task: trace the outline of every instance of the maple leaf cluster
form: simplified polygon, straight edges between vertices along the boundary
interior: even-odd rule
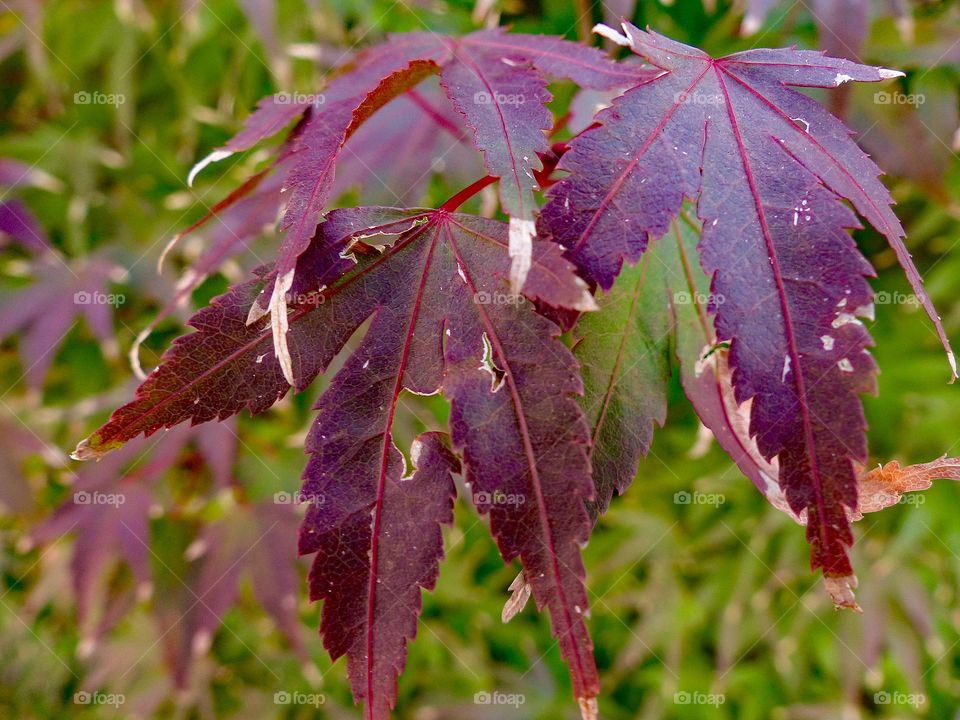
[[[596,717],[599,682],[587,620],[590,609],[581,549],[615,493],[624,493],[666,412],[668,381],[674,364],[699,416],[742,470],[774,504],[806,526],[814,568],[822,568],[835,602],[854,607],[850,521],[884,505],[878,486],[918,490],[941,465],[902,482],[864,473],[867,449],[861,394],[873,391],[876,369],[861,318],[872,314],[871,268],[849,234],[863,217],[888,239],[953,362],[947,338],[903,243],[903,232],[877,168],[836,118],[796,89],[888,80],[899,73],[803,50],[753,50],[715,59],[694,48],[624,23],[622,32],[602,26],[597,30],[641,60],[615,62],[596,49],[554,38],[484,30],[458,39],[427,32],[398,35],[358,56],[314,96],[273,96],[262,100],[240,133],[197,165],[191,174],[293,126],[267,165],[186,232],[217,218],[220,230],[162,317],[221,261],[280,215],[277,260],[199,311],[130,401],[76,448],[77,459],[99,458],[142,434],[267,410],[292,388],[303,391],[351,344],[348,356],[316,404],[301,495],[309,505],[299,533],[299,553],[313,556],[308,594],[323,601],[320,631],[331,657],[345,656],[353,693],[370,718],[387,718],[421,610],[422,590],[434,587],[443,553],[443,526],[452,523],[459,477],[507,561],[522,565],[504,619],[518,613],[527,596],[548,613],[584,717]],[[389,106],[419,109],[456,139],[472,138],[487,174],[437,208],[366,206],[330,210],[340,168],[383,134],[369,130]],[[549,78],[617,97],[569,141],[552,144]],[[426,432],[402,452],[394,440],[398,405],[404,393],[440,394],[450,403],[449,433]],[[462,213],[461,204],[495,182],[503,220]],[[222,527],[209,543],[241,542]],[[196,620],[209,632],[217,613]]]

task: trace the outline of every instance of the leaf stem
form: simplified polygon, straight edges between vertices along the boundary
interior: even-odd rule
[[[474,182],[451,197],[438,208],[440,211],[453,212],[467,200],[481,191],[481,190],[495,182],[498,178],[489,175]]]

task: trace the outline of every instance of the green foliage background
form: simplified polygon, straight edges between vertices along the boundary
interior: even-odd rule
[[[263,158],[254,151],[206,171],[192,191],[184,183],[190,165],[230,136],[260,97],[279,90],[312,92],[328,67],[354,48],[400,30],[468,31],[497,18],[523,31],[575,35],[605,17],[603,7],[558,0],[493,3],[486,12],[464,1],[284,0],[277,2],[276,49],[252,25],[236,1],[166,2],[147,0],[30,0],[20,5],[0,3],[0,154],[35,165],[61,181],[61,190],[18,189],[71,265],[100,252],[129,271],[113,287],[127,298],[114,315],[118,347],[100,347],[82,321],[70,329],[41,393],[27,391],[14,336],[0,350],[3,482],[27,499],[16,510],[0,509],[0,717],[167,718],[355,717],[342,663],[331,666],[316,634],[318,610],[301,599],[304,633],[314,667],[304,667],[245,587],[207,654],[194,658],[186,688],[174,689],[158,640],[167,629],[151,612],[159,596],[176,591],[183,553],[204,522],[234,514],[236,501],[297,489],[303,464],[302,439],[319,386],[256,419],[242,417],[235,492],[209,492],[209,478],[187,458],[165,479],[151,531],[155,579],[154,596],[133,606],[88,657],[80,657],[69,572],[72,539],[27,549],[23,537],[66,498],[75,467],[65,454],[133,390],[125,353],[187,264],[181,256],[156,280],[155,263],[164,243],[250,174]],[[715,445],[696,457],[697,420],[674,382],[670,417],[627,496],[616,500],[585,551],[605,719],[960,718],[960,487],[942,481],[913,504],[897,506],[856,524],[855,558],[864,615],[835,612],[809,565],[803,530],[766,503]],[[425,599],[423,619],[401,683],[397,718],[576,718],[578,714],[546,619],[529,609],[505,626],[499,612],[516,569],[503,566],[481,520],[461,502],[437,590]],[[862,56],[866,62],[909,70],[899,90],[928,98],[919,108],[878,107],[863,88],[856,124],[899,158],[889,179],[917,264],[955,342],[960,343],[960,163],[941,127],[956,129],[960,22],[954,2],[914,3],[915,42],[903,40],[892,18],[877,14]],[[875,353],[881,368],[880,396],[866,400],[874,459],[920,462],[960,450],[960,404],[929,322],[908,303],[877,304]],[[757,45],[817,47],[818,31],[804,2],[780,3],[758,35],[738,37],[742,9],[692,0],[640,0],[633,21],[718,54]],[[874,287],[894,298],[909,291],[891,253],[873,232],[861,231],[857,238],[880,272]],[[440,402],[409,398],[404,440],[445,418]],[[2,300],[28,283],[23,252],[7,248],[0,257]],[[147,369],[182,328],[182,320],[164,322],[142,353]],[[234,261],[194,293],[198,307],[242,274]],[[74,692],[90,687],[126,696],[120,707],[75,704]],[[274,704],[275,692],[323,693],[320,708]],[[695,490],[724,496],[719,507],[675,504],[674,493]],[[522,693],[520,707],[475,705],[475,692]],[[74,94],[81,91],[123,94],[120,106],[76,104]],[[720,705],[682,704],[679,693],[723,695]],[[431,182],[431,203],[456,191],[439,176]],[[319,53],[319,61],[291,58],[286,49],[296,44]],[[103,597],[128,580],[120,567],[108,578]],[[24,434],[42,442],[41,451],[24,450],[15,439]],[[556,88],[558,110],[569,101],[570,88]],[[253,250],[269,259],[270,237]]]

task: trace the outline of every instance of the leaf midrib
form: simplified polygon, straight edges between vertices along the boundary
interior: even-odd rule
[[[524,407],[513,373],[496,330],[483,305],[476,304],[477,313],[481,320],[493,349],[503,366],[504,376],[510,392],[531,477],[541,526],[544,532],[553,577],[559,604],[563,614],[565,628],[558,633],[559,643],[567,639],[560,634],[573,633],[576,624],[571,614],[563,583],[552,525],[549,519],[535,454],[532,445]],[[448,242],[459,264],[463,267],[467,285],[472,294],[477,292],[468,265],[464,263],[452,234],[448,230]],[[571,661],[576,669],[575,679],[585,688],[586,674],[579,651],[571,652]],[[571,639],[572,648],[578,648],[576,641]]]
[[[783,322],[783,329],[793,367],[794,384],[797,390],[804,436],[804,447],[809,463],[818,514],[817,532],[821,543],[820,551],[825,553],[828,546],[826,509],[823,482],[815,449],[816,445],[809,413],[807,397],[800,355],[793,329],[793,323],[779,261],[764,209],[729,94],[723,79],[722,70],[714,65],[714,71],[727,108],[729,120],[750,192],[754,202],[776,286]]]
[[[414,298],[393,391],[383,433],[380,471],[377,488],[377,495],[374,506],[371,539],[370,569],[368,581],[366,634],[367,640],[367,709],[369,718],[373,720],[375,707],[373,674],[375,661],[374,656],[374,624],[380,533],[389,459],[389,451],[392,446],[392,426],[399,397],[403,387],[403,379],[430,269],[439,234],[436,229],[425,259],[419,285]]]

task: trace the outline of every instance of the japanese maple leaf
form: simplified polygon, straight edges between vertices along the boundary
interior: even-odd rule
[[[469,137],[461,115],[450,106],[438,84],[428,80],[387,104],[359,128],[346,143],[337,167],[333,198],[349,190],[355,191],[360,204],[378,204],[414,206],[424,202],[429,179],[441,173],[448,185],[455,187],[465,185],[482,174],[482,165]]]
[[[477,508],[491,516],[491,529],[506,560],[521,559],[539,607],[549,607],[563,654],[571,666],[575,693],[588,710],[599,687],[584,618],[588,606],[579,551],[591,528],[584,503],[593,495],[586,452],[587,426],[573,395],[583,391],[573,356],[556,338],[560,329],[536,313],[531,301],[509,294],[508,227],[504,223],[455,213],[450,205],[437,210],[362,208],[332,211],[298,264],[290,323],[290,350],[296,386],[303,387],[324,370],[358,327],[371,317],[368,331],[317,404],[319,414],[306,443],[311,456],[304,478],[303,495],[310,503],[301,533],[300,552],[317,554],[310,577],[311,598],[325,598],[321,632],[334,658],[346,653],[355,696],[366,701],[369,717],[383,717],[395,699],[395,682],[419,613],[420,588],[432,587],[440,557],[439,526],[451,518],[452,477],[460,465],[438,436],[422,436],[410,451],[417,470],[404,481],[403,458],[391,439],[396,409],[403,390],[424,394],[440,391],[451,401],[452,444],[461,454]],[[245,408],[262,411],[288,390],[271,343],[271,328],[263,319],[247,325],[249,310],[274,279],[268,273],[214,302],[191,322],[199,331],[180,339],[139,391],[137,400],[116,412],[110,422],[78,447],[77,457],[95,457],[137,435],[182,422],[221,418]],[[595,307],[589,291],[553,243],[535,242],[525,293],[553,306],[587,310]],[[382,248],[381,253],[349,253],[360,242]]]
[[[543,168],[539,156],[549,149],[545,135],[552,125],[552,118],[545,104],[551,99],[543,74],[573,79],[581,87],[603,90],[621,88],[653,75],[650,70],[635,66],[604,63],[599,52],[592,48],[542,36],[508,35],[501,29],[476,32],[463,38],[453,46],[453,60],[445,65],[441,75],[441,83],[457,110],[462,113],[473,132],[476,145],[483,154],[488,173],[500,178],[499,193],[502,207],[511,218],[510,253],[514,260],[511,273],[511,283],[515,293],[523,284],[529,262],[530,242],[535,232],[534,215],[536,204],[533,193],[538,187],[533,173]]]
[[[712,276],[713,311],[718,340],[730,343],[729,359],[737,404],[751,400],[750,432],[765,459],[779,458],[779,481],[793,510],[807,509],[813,565],[833,577],[853,575],[845,550],[852,541],[844,508],[856,507],[855,463],[866,460],[865,423],[858,394],[874,389],[875,364],[865,349],[870,341],[857,316],[871,314],[872,293],[864,277],[873,273],[846,231],[859,225],[853,213],[840,201],[844,197],[887,238],[936,326],[956,372],[948,341],[902,241],[903,232],[875,166],[849,137],[849,132],[812,99],[786,86],[835,87],[851,80],[878,81],[899,74],[799,50],[753,50],[718,59],[664,37],[623,24],[625,36],[603,27],[599,32],[627,46],[661,70],[659,77],[631,89],[598,115],[599,126],[574,139],[559,165],[572,173],[554,187],[541,217],[540,232],[560,242],[589,279],[609,288],[625,260],[636,261],[651,238],[665,234],[685,197],[695,200],[703,229],[699,249],[705,271]]]
[[[274,620],[300,658],[306,662],[308,658],[303,642],[297,602],[300,594],[300,577],[295,556],[296,530],[300,517],[293,504],[271,501],[240,505],[223,518],[205,525],[197,538],[186,550],[186,561],[195,564],[194,581],[190,583],[190,604],[182,620],[185,641],[175,671],[178,677],[189,669],[191,655],[201,654],[208,649],[224,615],[238,601],[241,579],[249,577],[255,599]]]
[[[500,178],[500,199],[511,220],[512,285],[515,292],[522,286],[528,269],[533,229],[535,171],[542,168],[538,154],[548,149],[544,132],[551,126],[545,74],[572,79],[582,86],[603,89],[623,87],[651,74],[647,69],[616,64],[597,50],[551,37],[507,34],[502,30],[487,30],[456,39],[433,33],[414,33],[392,36],[387,42],[369,49],[340,73],[311,102],[285,96],[264,100],[239,135],[202,161],[191,171],[190,180],[208,163],[225,157],[275,133],[309,108],[298,143],[298,162],[287,183],[288,199],[280,229],[286,232],[277,258],[275,282],[267,303],[273,328],[274,349],[288,384],[295,383],[288,341],[287,295],[293,286],[296,259],[309,245],[318,218],[332,194],[337,159],[349,138],[374,112],[430,75],[440,72],[442,88],[471,129],[491,175]]]
[[[15,198],[5,198],[9,190],[4,190],[0,196],[0,238],[6,236],[32,251],[41,252],[49,249],[49,240],[39,221],[24,203]],[[0,158],[0,188],[15,188],[25,186],[32,186],[53,191],[59,190],[61,186],[57,180],[41,170],[18,161],[7,158]]]
[[[0,202],[0,238],[6,236],[15,241],[24,247],[34,251],[43,251],[49,249],[49,240],[45,232],[34,214],[19,199],[11,199]]]
[[[806,508],[795,509],[778,482],[780,461],[778,457],[769,459],[763,455],[749,429],[752,399],[740,404],[736,399],[727,344],[719,342],[709,317],[710,280],[696,262],[696,247],[700,233],[699,225],[684,213],[672,225],[670,232],[658,241],[648,255],[664,268],[677,333],[675,345],[683,388],[701,420],[740,469],[756,486],[769,502],[800,525],[808,525],[809,515]],[[929,463],[903,467],[896,461],[870,469],[855,463],[857,505],[844,508],[849,522],[899,503],[903,494],[927,489],[936,478],[960,479],[960,460],[944,457]],[[858,582],[855,576],[825,577],[827,591],[837,606],[860,610],[852,594]]]
[[[662,260],[648,255],[634,267],[625,269],[612,289],[597,296],[599,312],[586,314],[575,320],[573,353],[581,365],[584,393],[580,402],[592,431],[588,452],[596,496],[586,504],[592,523],[607,511],[614,493],[623,494],[636,475],[640,457],[649,451],[655,424],[663,424],[666,418],[668,381],[670,376],[669,352],[672,324],[669,314],[663,311],[667,305],[667,282],[665,276],[669,268]],[[511,596],[503,608],[502,620],[507,623],[522,610],[529,598],[531,589],[522,571],[510,585]]]
[[[680,218],[673,221],[669,233],[657,241],[650,254],[663,269],[674,323],[676,357],[679,362],[681,384],[701,421],[740,469],[775,507],[793,514],[778,482],[779,468],[760,453],[755,439],[749,431],[751,399],[742,404],[736,401],[728,359],[728,343],[719,342],[709,312],[710,279],[699,265],[696,248],[702,231],[699,225],[684,212]]]
[[[81,264],[68,263],[52,252],[36,259],[31,265],[34,282],[20,290],[8,293],[0,299],[0,338],[5,338],[15,333],[19,334],[19,350],[27,383],[31,388],[40,389],[55,358],[56,352],[72,329],[83,318],[108,355],[117,351],[112,319],[113,307],[122,301],[121,295],[109,293],[109,279],[121,271],[105,257],[91,257]]]
[[[418,607],[391,586],[409,586],[410,577],[390,578],[394,562],[388,554],[381,571],[376,564],[390,523],[389,482],[398,482],[403,461],[388,436],[401,389],[427,394],[441,389],[452,402],[451,427],[454,445],[463,450],[467,478],[480,511],[492,513],[491,528],[507,561],[519,555],[534,580],[534,598],[550,608],[564,653],[572,666],[577,697],[590,699],[596,680],[582,617],[586,601],[575,538],[586,539],[583,502],[568,505],[551,499],[562,484],[573,498],[590,496],[589,477],[582,446],[584,426],[567,394],[579,386],[569,354],[549,339],[551,326],[528,307],[519,309],[506,302],[505,227],[500,223],[439,212],[398,241],[390,254],[415,253],[378,288],[372,276],[344,295],[327,297],[323,307],[342,314],[344,303],[355,312],[379,298],[392,298],[394,306],[378,308],[366,337],[318,403],[319,416],[307,444],[313,458],[305,473],[304,495],[326,497],[326,502],[310,506],[302,535],[301,552],[319,552],[312,575],[311,594],[328,599],[321,628],[332,655],[348,654],[355,694],[368,700],[371,716],[381,716],[392,697],[376,690],[375,646],[390,627],[388,611],[397,604]],[[589,303],[585,287],[573,277],[558,285],[565,268],[540,244],[527,286],[528,293],[561,305]],[[361,569],[357,591],[345,586],[341,575],[350,554]],[[549,402],[537,388],[554,381],[562,392]],[[356,617],[356,594],[366,597],[366,616]],[[409,530],[405,535],[415,548],[430,546]],[[451,298],[445,305],[427,302],[445,294]],[[401,643],[392,629],[383,642]],[[411,453],[422,460],[430,454],[415,448]],[[417,475],[439,471],[419,466]],[[427,525],[417,532],[436,532]]]
[[[442,524],[452,525],[456,489],[452,478],[461,466],[437,432],[418,436],[411,451],[415,467],[407,476],[401,454],[385,435],[379,452],[375,438],[350,437],[347,432],[339,431],[336,444],[361,453],[360,462],[334,454],[323,431],[333,432],[319,419],[313,430],[308,448],[314,455],[306,470],[303,495],[311,503],[300,537],[301,553],[318,553],[310,575],[310,599],[324,599],[320,629],[328,652],[334,659],[346,654],[349,674],[355,698],[366,703],[366,717],[387,718],[396,701],[396,678],[405,665],[406,644],[415,637],[421,606],[421,590],[434,588],[443,554]],[[335,471],[346,472],[349,481]]]
[[[227,197],[208,211],[202,218],[173,238],[162,253],[158,265],[162,266],[166,256],[182,237],[202,230],[208,244],[198,257],[192,261],[178,282],[172,296],[144,329],[139,332],[129,352],[130,361],[135,373],[141,381],[147,378],[140,365],[140,347],[161,322],[186,303],[193,291],[212,273],[219,269],[227,259],[239,253],[264,234],[276,222],[282,189],[294,163],[290,155],[283,155],[271,165],[250,178]]]
[[[591,426],[591,441],[589,451],[597,497],[588,505],[593,516],[605,513],[614,492],[622,494],[635,476],[640,457],[649,451],[655,424],[664,425],[667,408],[667,387],[670,375],[670,346],[671,325],[667,305],[667,289],[664,263],[646,255],[635,267],[624,269],[616,285],[596,298],[601,311],[582,315],[574,329],[574,353],[580,363],[585,389],[581,404]]]
[[[288,102],[289,97],[281,96],[264,100],[241,134],[198,164],[191,172],[190,180],[208,163],[249,147],[278,130],[311,107],[298,142],[298,162],[292,170],[287,183],[288,200],[279,229],[286,231],[277,260],[277,278],[269,303],[273,325],[275,348],[287,381],[292,384],[293,380],[287,343],[287,294],[290,290],[297,258],[306,248],[333,187],[335,161],[350,134],[374,111],[433,72],[435,67],[431,57],[439,51],[412,37],[405,36],[399,40],[385,44],[362,55],[350,72],[335,77],[323,91],[309,102]]]
[[[217,484],[221,486],[230,483],[237,445],[233,422],[197,427],[183,426],[176,428],[159,440],[133,442],[100,463],[84,467],[77,473],[67,500],[30,534],[30,542],[44,544],[56,542],[69,533],[76,537],[71,560],[71,577],[76,598],[78,622],[86,634],[78,651],[87,656],[102,635],[119,619],[123,613],[109,612],[110,608],[126,609],[126,603],[112,601],[101,618],[90,618],[106,575],[119,561],[129,567],[136,582],[135,596],[142,598],[150,595],[153,586],[150,558],[149,517],[155,502],[153,490],[158,481],[184,459],[184,451],[191,445],[209,468]]]

